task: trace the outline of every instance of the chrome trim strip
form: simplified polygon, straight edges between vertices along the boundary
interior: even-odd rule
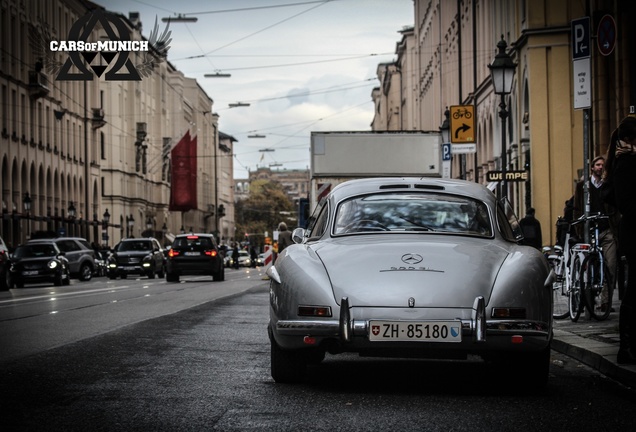
[[[348,297],[342,297],[340,307],[339,332],[341,341],[346,343],[350,342],[351,338],[351,318],[350,314]]]
[[[332,319],[330,320],[281,320],[276,323],[276,331],[286,335],[306,335],[310,334],[315,336],[334,337],[338,336],[342,330],[340,321]],[[492,335],[497,334],[515,332],[526,335],[530,334],[543,335],[547,335],[550,330],[549,323],[529,320],[516,321],[492,320],[490,321],[484,321],[484,336],[487,332]],[[368,326],[366,321],[350,321],[346,331],[349,333],[348,341],[350,341],[352,336],[368,336]],[[468,336],[474,334],[472,322],[468,320],[462,320],[462,330],[463,335]]]
[[[486,322],[485,301],[483,296],[477,296],[474,301],[471,316],[471,320],[474,326],[473,331],[473,342],[486,342]]]

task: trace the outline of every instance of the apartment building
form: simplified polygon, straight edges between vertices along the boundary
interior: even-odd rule
[[[130,36],[130,42],[147,42],[142,33],[142,19],[136,12],[126,16],[111,14],[98,4],[80,0],[24,1],[3,1],[0,5],[0,140],[2,215],[0,234],[10,245],[17,245],[37,232],[82,236],[95,243],[113,246],[123,237],[154,236],[166,242],[181,231],[215,232],[220,236],[233,232],[232,208],[233,204],[232,139],[219,138],[218,117],[213,111],[213,101],[193,79],[186,77],[169,62],[160,38],[145,51],[129,52],[127,56],[100,54],[91,59],[62,52],[51,53],[41,45],[48,40],[82,40],[89,43],[112,40],[111,25]],[[184,202],[182,194],[175,198],[174,155],[186,147],[188,154],[180,159],[180,168],[187,168],[189,198]],[[76,35],[78,22],[83,29],[96,25],[88,34]],[[221,204],[226,216],[218,212]]]
[[[475,153],[453,155],[451,176],[489,185],[501,194],[501,182],[488,182],[488,172],[501,171],[504,159],[507,172],[522,171],[528,176],[524,181],[507,181],[505,193],[518,214],[523,215],[527,207],[535,207],[547,242],[554,242],[554,223],[584,172],[584,152],[591,158],[606,152],[610,134],[622,117],[635,112],[636,91],[630,83],[636,81],[636,29],[631,22],[636,14],[636,3],[628,0],[551,1],[547,0],[414,0],[414,29],[402,29],[402,38],[396,45],[396,62],[378,65],[377,72],[381,85],[371,93],[377,109],[372,124],[372,130],[439,130],[444,123],[447,107],[469,105],[474,107]],[[575,108],[575,87],[581,78],[574,75],[572,22],[590,16],[590,80],[591,104],[589,108]],[[499,50],[498,43],[506,42],[504,51],[516,65],[512,87],[508,95],[495,94],[489,68]],[[615,38],[607,26],[615,23]],[[505,110],[505,124],[502,120],[502,106]]]

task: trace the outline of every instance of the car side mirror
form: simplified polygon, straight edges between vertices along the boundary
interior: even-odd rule
[[[301,228],[297,228],[293,230],[292,235],[292,240],[294,243],[298,244],[302,243],[305,236],[305,229]]]

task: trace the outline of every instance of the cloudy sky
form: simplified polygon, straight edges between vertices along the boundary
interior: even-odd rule
[[[214,102],[213,111],[220,115],[219,130],[236,138],[234,166],[234,178],[246,178],[249,170],[254,170],[259,166],[270,166],[274,169],[303,169],[309,167],[309,143],[310,131],[349,130],[369,130],[373,116],[372,89],[379,85],[376,72],[378,64],[396,60],[395,47],[401,39],[400,29],[413,25],[413,0],[181,0],[95,0],[108,10],[126,15],[131,11],[140,12],[144,36],[148,37],[158,17],[161,30],[165,25],[160,18],[181,15],[199,18],[196,23],[171,23],[172,38],[168,60],[188,77],[195,78]],[[231,78],[205,78],[204,74],[217,72],[231,74]],[[249,107],[229,108],[229,103],[250,103]],[[255,133],[266,138],[247,138]],[[276,150],[272,152],[259,152],[265,148]]]

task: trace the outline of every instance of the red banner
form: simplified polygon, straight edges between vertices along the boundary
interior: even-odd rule
[[[188,131],[175,147],[171,151],[171,193],[169,211],[186,211],[197,208],[197,140],[196,136],[192,139]]]

